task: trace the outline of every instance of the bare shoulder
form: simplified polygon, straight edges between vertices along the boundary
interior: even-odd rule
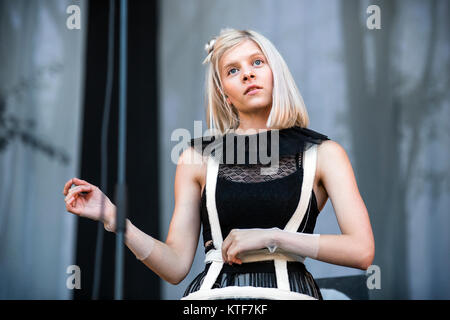
[[[326,179],[326,175],[335,172],[342,172],[342,170],[348,170],[351,165],[347,153],[343,147],[338,143],[332,140],[326,140],[321,143],[318,147],[317,152],[317,171],[320,177],[321,183]]]
[[[178,160],[177,167],[177,171],[182,171],[184,176],[190,176],[194,180],[199,183],[202,181],[203,173],[205,166],[206,162],[205,161],[205,157],[192,147],[189,147],[183,151],[180,156]]]
[[[324,140],[318,147],[318,155],[322,156],[322,158],[325,158],[331,156],[341,156],[346,155],[346,153],[344,149],[340,144],[335,141],[331,140]]]
[[[339,220],[347,212],[365,212],[367,211],[359,191],[355,175],[347,153],[339,143],[330,140],[322,143],[318,149],[318,158],[317,160],[321,186],[325,189],[332,203]]]

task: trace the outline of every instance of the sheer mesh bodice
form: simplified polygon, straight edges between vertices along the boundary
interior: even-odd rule
[[[298,169],[301,158],[300,154],[295,155],[289,155],[279,158],[279,167],[271,174],[262,174],[261,172],[262,168],[270,168],[269,165],[254,164],[244,165],[233,164],[220,166],[218,176],[222,178],[235,182],[250,183],[255,183],[269,181],[287,176],[293,173]]]

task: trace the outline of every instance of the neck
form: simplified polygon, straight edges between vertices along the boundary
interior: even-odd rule
[[[253,131],[257,132],[269,130],[269,129],[266,125],[268,117],[270,113],[270,108],[266,108],[250,114],[239,112],[239,125],[236,131],[237,133],[245,131]]]

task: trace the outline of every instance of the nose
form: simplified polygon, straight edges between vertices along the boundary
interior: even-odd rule
[[[255,76],[255,73],[254,75],[253,71],[250,70],[244,73],[243,74],[243,81],[247,81],[249,78],[253,78],[254,80]]]

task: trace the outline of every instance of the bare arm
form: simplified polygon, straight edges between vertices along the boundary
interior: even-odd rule
[[[341,231],[341,235],[320,235],[316,259],[326,262],[366,270],[371,264],[374,257],[374,240],[368,212],[358,189],[352,166],[344,149],[337,143],[331,140],[322,142],[318,149],[317,173],[331,200],[338,222]],[[279,247],[292,252],[296,252],[300,243],[307,244],[315,239],[299,233],[279,233],[274,234],[275,240]]]
[[[200,198],[201,186],[198,180],[201,168],[199,155],[191,148],[185,151],[180,157],[176,171],[174,190],[175,196],[175,206],[168,233],[165,243],[156,240],[151,254],[142,262],[165,280],[173,284],[177,284],[183,280],[189,272],[193,262],[198,243],[200,231],[200,218],[199,214],[200,206]],[[130,241],[139,231],[134,230],[129,234]]]
[[[338,143],[331,141],[323,141],[318,148],[317,173],[332,202],[341,231],[341,235],[314,235],[296,232],[289,232],[275,228],[262,230],[258,229],[233,229],[222,244],[222,253],[224,261],[230,263],[241,263],[238,254],[244,251],[275,246],[285,251],[309,257],[326,262],[366,270],[371,264],[374,257],[374,240],[368,213],[358,189],[352,167],[345,151]]]
[[[136,256],[140,260],[163,279],[173,284],[181,282],[188,273],[191,267],[198,243],[200,228],[199,208],[200,204],[200,188],[199,178],[202,168],[202,158],[192,147],[183,152],[179,159],[176,171],[175,182],[175,206],[167,238],[165,242],[160,241],[146,234],[137,228],[127,219],[127,228],[125,236],[125,243]],[[95,220],[100,220],[104,223],[106,231],[115,231],[116,207],[97,187],[83,180],[72,178],[65,184],[63,192],[65,199],[67,211],[83,217]],[[101,198],[105,196],[105,217],[101,216]],[[78,185],[70,190],[72,184]]]

